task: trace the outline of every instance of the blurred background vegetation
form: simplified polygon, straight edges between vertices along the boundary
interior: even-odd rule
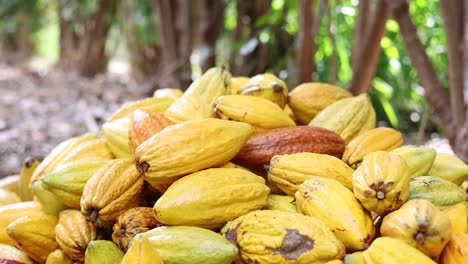
[[[441,4],[436,0],[386,1],[398,4],[387,4],[382,0],[315,0],[262,0],[254,1],[232,0],[215,1],[205,0],[133,0],[0,0],[0,19],[1,59],[17,65],[40,57],[41,65],[48,64],[66,71],[74,71],[86,77],[92,77],[109,69],[119,72],[126,72],[136,80],[148,86],[148,94],[161,87],[185,87],[205,70],[216,65],[228,65],[234,76],[251,76],[265,72],[272,72],[286,81],[292,90],[299,83],[308,81],[332,83],[356,93],[368,91],[378,115],[379,125],[397,128],[407,134],[416,134],[420,129],[420,141],[425,131],[425,139],[449,129],[448,124],[455,121],[441,118],[440,109],[432,107],[430,100],[426,100],[428,88],[424,86],[400,31],[404,19],[397,21],[392,14],[408,5],[410,16],[417,30],[417,35],[447,96],[450,87],[447,36]],[[360,83],[353,89],[353,82],[359,82],[363,67],[371,72],[368,85]],[[374,63],[368,54],[372,50],[379,52]],[[454,145],[457,136],[446,135]],[[448,12],[452,12],[457,8],[454,4]],[[453,125],[461,129],[465,123]],[[450,104],[445,106],[450,113]],[[373,40],[377,45],[369,45]],[[379,30],[378,23],[384,26]]]

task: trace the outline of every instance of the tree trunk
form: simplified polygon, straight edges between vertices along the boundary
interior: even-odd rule
[[[82,41],[83,41],[81,46],[79,71],[82,76],[88,77],[92,77],[97,74],[105,71],[108,59],[105,52],[105,44],[111,25],[111,18],[115,15],[117,7],[117,0],[100,0],[97,11],[85,22],[84,29],[84,35]]]
[[[357,16],[355,29],[353,37],[352,64],[353,68],[358,66],[361,58],[361,54],[365,42],[364,42],[366,35],[369,21],[370,7],[370,0],[359,0],[358,9],[358,16]]]
[[[329,81],[332,85],[337,83],[338,65],[337,44],[336,46],[336,33],[332,28],[334,24],[333,17],[333,13],[329,4],[327,4],[328,26],[328,32],[332,46],[332,50],[330,68],[330,76]]]
[[[365,43],[361,51],[360,58],[358,61],[359,65],[353,65],[353,76],[349,90],[356,95],[362,93],[367,92],[370,86],[376,67],[381,49],[380,42],[386,30],[385,29],[386,22],[391,13],[385,1],[379,1],[375,11],[374,10],[372,23],[366,36]]]
[[[215,66],[216,62],[216,42],[223,26],[223,19],[224,5],[222,1],[206,0],[197,0],[197,32],[196,37],[198,37],[196,46],[200,49],[200,65],[203,71]]]
[[[191,26],[189,13],[190,7],[189,8],[190,1],[153,0],[153,7],[155,11],[159,36],[162,55],[162,68],[159,77],[159,87],[169,87],[180,88],[184,90],[187,88],[191,81],[190,57],[192,45],[191,44]]]
[[[299,27],[298,31],[297,62],[298,67],[297,74],[295,80],[295,85],[312,81],[313,65],[313,9],[313,0],[298,0],[298,13]]]
[[[465,111],[464,106],[464,100],[462,84],[463,79],[462,56],[463,58],[461,42],[463,33],[462,29],[461,20],[460,20],[458,10],[463,9],[461,5],[462,1],[440,1],[440,5],[444,21],[444,27],[446,34],[448,57],[448,69],[450,89],[450,98],[452,114],[453,115],[456,128],[459,129],[463,124]]]
[[[59,38],[60,42],[59,61],[57,65],[60,69],[65,70],[71,70],[76,68],[78,64],[79,60],[79,39],[77,33],[73,29],[71,23],[67,19],[64,13],[64,9],[68,1],[66,0],[58,0],[58,8],[60,36]]]

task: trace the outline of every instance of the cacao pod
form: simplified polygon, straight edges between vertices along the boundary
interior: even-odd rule
[[[439,263],[444,264],[455,264],[468,263],[468,234],[454,234],[451,238],[442,252],[439,259]]]
[[[400,155],[404,159],[411,170],[411,178],[422,176],[427,174],[427,173],[431,167],[436,156],[436,151],[432,148],[422,148],[414,146],[407,145],[398,148],[391,151],[392,153]]]
[[[433,176],[447,180],[452,182],[460,186],[468,177],[468,165],[466,164],[460,159],[453,155],[437,152],[433,163],[430,169],[427,173],[427,176]]]
[[[238,93],[244,95],[248,95],[257,97],[261,97],[271,101],[276,104],[282,109],[284,108],[287,102],[288,91],[288,87],[282,80],[278,78],[272,74],[267,73],[256,75],[249,79],[247,83],[243,87],[239,88]]]
[[[171,124],[169,120],[162,114],[158,113],[149,113],[139,110],[135,110],[130,121],[128,133],[130,148],[133,154],[134,154],[137,147],[142,143],[153,135],[161,131],[162,129]]]
[[[397,239],[389,237],[380,237],[375,240],[367,250],[363,252],[363,263],[368,264],[393,264],[397,263],[416,264],[437,264],[435,262],[418,250],[407,244]]]
[[[167,109],[175,100],[171,98],[164,98],[151,97],[140,100],[128,102],[123,105],[106,120],[106,124],[122,118],[130,118],[133,112],[137,109],[139,109],[143,111],[152,112],[164,113]]]
[[[435,177],[431,176],[423,176],[411,179],[410,184],[410,189],[409,200],[414,199],[424,199],[429,201],[440,208],[440,209],[444,209],[450,206],[452,206],[458,203],[467,201],[467,195],[464,189],[449,181]]]

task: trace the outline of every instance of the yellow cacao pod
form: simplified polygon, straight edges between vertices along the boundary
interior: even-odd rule
[[[372,211],[380,215],[384,215],[401,207],[405,202],[409,196],[410,174],[410,170],[403,159],[398,155],[382,151],[378,151],[366,155],[362,163],[353,174],[353,188],[355,196],[367,210]]]
[[[85,254],[85,264],[120,264],[123,258],[124,254],[113,242],[105,240],[94,240],[89,243],[86,249]]]
[[[32,176],[37,167],[38,167],[40,163],[39,159],[29,158],[24,161],[24,162],[20,172],[19,187],[19,195],[23,201],[31,201],[33,198],[33,194],[30,183],[31,181]]]
[[[347,264],[362,264],[364,263],[363,256],[363,251],[358,251],[350,254],[346,254],[344,258],[344,263]]]
[[[240,258],[246,263],[284,263],[317,264],[336,259],[342,259],[345,253],[345,247],[335,236],[331,230],[322,222],[313,217],[303,215],[296,213],[273,210],[262,210],[249,213],[230,223],[229,227],[223,229],[224,236],[240,249]]]
[[[428,256],[434,258],[439,255],[449,240],[452,232],[450,219],[437,209],[437,207],[428,201],[415,199],[407,202],[398,210],[391,213],[384,217],[380,230],[382,235],[398,239],[416,248]]]
[[[288,96],[288,104],[291,108],[301,124],[307,124],[321,111],[331,104],[339,100],[352,97],[352,94],[347,91],[346,90],[336,86],[324,83],[303,83],[292,90]]]
[[[84,187],[81,202],[81,212],[85,215],[88,220],[97,225],[113,225],[117,219],[117,217],[127,210],[134,207],[138,206],[142,199],[144,181],[137,170],[133,159],[115,159],[110,161],[100,168],[88,181]]]
[[[183,92],[181,89],[177,88],[161,88],[156,90],[155,90],[153,94],[153,97],[158,98],[167,98],[175,100],[183,96]]]
[[[283,110],[287,102],[288,91],[288,87],[282,80],[278,78],[272,74],[266,73],[253,76],[245,85],[238,90],[238,93],[244,95],[248,95],[257,97],[261,97],[271,101],[276,104]]]
[[[0,189],[0,206],[8,205],[9,204],[20,203],[21,201],[21,199],[16,193],[2,189]]]
[[[42,209],[45,213],[56,216],[62,211],[69,208],[58,199],[58,197],[51,192],[45,189],[42,185],[40,181],[33,183],[32,187],[34,194],[34,199],[40,203],[42,207]]]
[[[207,71],[190,85],[182,97],[177,99],[165,112],[166,117],[173,123],[178,123],[189,120],[197,119],[210,118],[214,117],[213,106],[218,97],[229,94],[231,91],[231,75],[224,66],[219,68],[212,68]]]
[[[25,216],[20,218],[8,225],[7,230],[8,235],[15,241],[17,246],[34,260],[40,263],[45,263],[48,255],[59,247],[55,240],[55,227],[57,223],[57,217],[48,215],[49,216]]]
[[[137,149],[135,154],[137,163],[137,167],[146,180],[152,185],[165,184],[170,184],[182,176],[204,169],[221,165],[226,163],[234,157],[250,136],[252,132],[252,127],[248,124],[237,122],[209,118],[188,121],[183,123],[167,127],[141,144]]]
[[[437,264],[435,262],[418,250],[411,246],[397,239],[389,237],[380,237],[375,240],[367,250],[363,252],[363,263],[368,264],[393,264],[397,263],[414,264]]]
[[[236,247],[219,234],[213,231],[207,229],[189,226],[171,226],[169,227],[159,227],[136,236],[133,241],[137,241],[141,239],[147,239],[153,249],[156,249],[163,260],[164,263],[182,264],[186,263],[197,264],[231,264],[238,252]],[[132,241],[131,247],[134,246]]]
[[[67,256],[74,261],[83,262],[84,260],[84,254],[89,242],[96,239],[96,230],[92,223],[88,222],[80,211],[76,210],[65,210],[60,213],[59,217],[59,221],[55,228],[56,238],[57,243]]]
[[[218,98],[215,105],[215,116],[222,119],[243,122],[250,124],[258,131],[262,131],[270,129],[291,126],[296,126],[295,122],[276,104],[264,98],[244,95],[226,95]]]
[[[31,260],[27,254],[13,246],[4,244],[0,244],[0,259],[7,259],[17,261],[21,263],[28,264],[34,264],[33,260]]]
[[[42,179],[41,182],[43,188],[52,193],[64,204],[74,209],[80,209],[80,202],[84,187],[86,183],[96,171],[110,161],[110,159],[102,158],[84,158],[64,164],[60,166],[50,174],[45,175]]]
[[[65,253],[64,251],[60,249],[56,249],[47,256],[46,264],[72,264],[73,262]]]
[[[356,167],[361,162],[365,155],[373,152],[380,151],[389,151],[396,148],[401,146],[403,143],[403,136],[400,132],[396,130],[391,128],[382,127],[369,130],[351,140],[346,146],[343,155],[342,160],[351,166]]]
[[[339,159],[329,155],[306,152],[286,155],[276,155],[271,159],[268,172],[268,179],[287,194],[292,196],[297,190],[299,185],[305,181],[312,178],[319,177],[331,178],[337,180],[349,189],[352,189],[352,175],[354,171],[349,166]]]
[[[156,248],[152,247],[147,238],[141,238],[133,241],[131,246],[125,254],[122,260],[121,264],[132,264],[136,263],[141,264],[163,264],[163,261]]]
[[[355,97],[347,98],[337,101],[328,106],[315,116],[309,124],[311,126],[316,126],[325,128],[333,131],[341,136],[344,140],[347,143],[357,136],[371,129],[375,128],[376,118],[375,112],[369,98],[365,93]]]
[[[245,85],[250,79],[249,77],[241,76],[236,76],[231,78],[231,94],[237,94],[241,87],[245,86]]]
[[[233,168],[214,168],[200,171],[184,177],[173,183],[154,205],[157,220],[162,223],[169,225],[179,225],[196,226],[211,229],[220,227],[227,222],[232,220],[251,211],[263,208],[266,204],[269,191],[263,178],[243,169]],[[229,175],[229,184],[226,184],[226,175]],[[223,200],[218,198],[223,196]]]
[[[87,157],[91,157],[112,159],[114,156],[107,146],[105,140],[97,137],[93,134],[89,133],[81,136],[72,138],[61,143],[52,150],[35,170],[31,179],[31,187],[34,182],[41,180],[44,175],[51,173],[60,165],[79,159]]]
[[[135,110],[131,118],[128,130],[128,133],[130,148],[133,154],[134,154],[137,147],[142,143],[153,135],[159,132],[164,128],[171,124],[169,120],[163,114],[159,113],[150,113],[139,110]]]
[[[297,212],[297,208],[295,200],[295,198],[288,195],[282,195],[270,194],[267,199],[267,203],[264,209],[271,210],[277,210],[291,212]]]
[[[370,216],[355,197],[352,192],[336,180],[318,177],[307,180],[301,185],[295,195],[298,211],[306,215],[312,216],[318,219],[327,225],[344,245],[347,251],[351,252],[368,248],[374,236],[375,232],[372,220]]]
[[[163,98],[151,97],[140,100],[128,102],[123,105],[106,120],[106,124],[122,118],[130,118],[133,112],[138,109],[149,112],[153,112],[164,113],[169,106],[175,101],[171,98]]]
[[[113,227],[112,239],[116,245],[118,245],[120,249],[126,252],[128,248],[130,240],[132,240],[137,234],[142,233],[157,227],[162,226],[162,224],[156,220],[152,207],[136,207],[126,211],[121,215],[119,217],[117,221]]]
[[[15,245],[14,240],[9,237],[6,229],[9,224],[20,218],[24,216],[28,216],[32,217],[37,216],[44,216],[45,214],[42,208],[38,202],[29,201],[27,202],[23,202],[6,205],[4,206],[0,206],[0,243],[3,244]]]
[[[467,217],[467,212],[466,207],[464,203],[459,203],[446,209],[441,212],[445,214],[445,215],[449,217],[450,221],[451,221],[452,231],[453,234],[462,233],[466,233],[468,230],[467,222],[466,215]]]
[[[16,193],[18,196],[19,194],[19,189],[20,175],[15,175],[10,175],[0,179],[0,189]]]
[[[454,234],[451,238],[442,252],[438,262],[441,264],[455,264],[468,263],[468,234]]]
[[[128,133],[130,124],[130,118],[121,118],[111,122],[107,122],[102,125],[101,135],[105,140],[108,147],[112,152],[115,157],[120,158],[127,158],[131,157],[130,144],[129,137]]]
[[[468,197],[464,189],[449,181],[435,177],[431,176],[422,176],[415,178],[411,179],[410,184],[410,193],[408,199],[424,199],[429,201],[440,208],[440,209],[444,209],[450,206],[467,201]]]
[[[427,173],[428,176],[433,176],[447,180],[452,182],[457,185],[461,185],[468,177],[468,165],[466,164],[460,159],[453,155],[437,152],[433,163],[430,169]]]
[[[400,155],[404,159],[411,170],[411,178],[427,175],[427,173],[431,167],[436,156],[436,151],[432,148],[422,148],[410,145],[406,145],[395,149],[390,152]]]

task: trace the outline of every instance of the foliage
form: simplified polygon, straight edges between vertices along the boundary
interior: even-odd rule
[[[373,101],[381,124],[392,126],[406,132],[416,131],[423,115],[428,109],[424,96],[424,90],[420,85],[415,71],[399,33],[398,23],[391,19],[386,24],[387,31],[381,42],[382,50],[369,94]],[[228,64],[230,56],[244,56],[259,45],[265,45],[267,52],[267,71],[272,72],[289,82],[295,70],[295,61],[294,57],[295,37],[298,31],[297,0],[271,0],[271,6],[267,13],[259,17],[254,24],[257,33],[253,37],[245,34],[235,42],[232,36],[236,29],[237,17],[236,0],[224,0],[225,4],[223,29],[217,41],[217,64]],[[336,84],[344,88],[348,87],[353,71],[351,62],[352,54],[354,25],[356,20],[358,0],[328,1],[330,12],[323,12],[316,38],[316,49],[314,57],[314,80],[322,82],[330,82],[336,78],[332,75],[333,53],[336,52],[337,63]],[[415,0],[410,2],[411,15],[418,28],[418,33],[443,83],[448,84],[447,67],[446,42],[438,0]],[[56,1],[36,0],[0,0],[0,34],[4,47],[13,42],[18,23],[17,16],[23,12],[28,13],[28,22],[32,33],[38,32],[42,33],[57,30],[57,17],[50,14],[56,7]],[[129,30],[128,26],[132,27],[132,36],[143,45],[155,45],[159,42],[151,0],[136,0],[124,6],[131,9],[131,17],[121,17],[126,12],[119,12],[113,19],[118,22],[121,31]],[[67,5],[62,14],[74,26],[80,26],[78,22],[95,12],[98,0],[67,0]],[[51,47],[56,49],[59,47],[49,45],[50,41],[59,42],[38,36],[38,51]],[[431,122],[428,128],[433,131],[440,130]],[[127,34],[113,34],[113,38],[118,37],[124,38]],[[334,33],[336,43],[332,43],[330,32]],[[49,50],[40,53],[55,54]],[[316,10],[319,1],[314,1]],[[52,34],[53,38],[58,38],[57,34]],[[55,25],[55,29],[50,28],[51,24]],[[46,28],[50,31],[40,30]],[[252,66],[242,65],[248,68]]]

